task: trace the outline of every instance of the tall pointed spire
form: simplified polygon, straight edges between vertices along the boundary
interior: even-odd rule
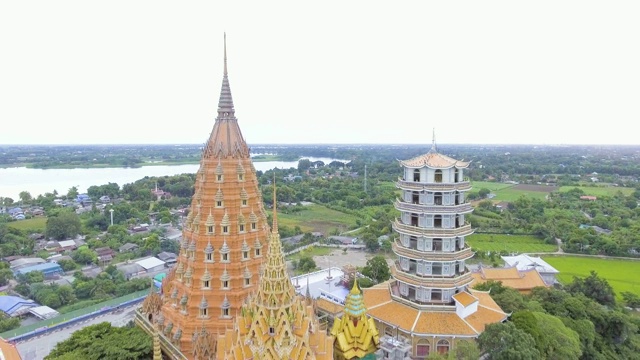
[[[229,83],[227,62],[226,32],[224,35],[224,59],[223,78],[218,107],[216,120],[212,131],[203,153],[203,158],[226,158],[230,156],[236,158],[250,158],[249,149],[238,125]]]
[[[436,141],[435,132],[435,128],[433,128],[432,133],[432,144],[431,151],[433,152],[437,152]]]
[[[228,75],[227,68],[227,55],[226,38],[226,31],[224,34],[224,70],[223,75],[226,77]]]
[[[276,181],[275,173],[274,171],[273,180],[273,218],[272,233],[278,233],[277,213],[277,209],[276,188]]]
[[[224,63],[223,80],[218,109],[218,116],[222,115],[225,117],[233,116],[234,111],[234,107],[228,78],[227,57],[226,36],[226,32],[224,35]]]

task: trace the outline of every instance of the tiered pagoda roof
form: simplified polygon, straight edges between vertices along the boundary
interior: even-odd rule
[[[342,317],[335,320],[331,332],[336,338],[334,351],[336,355],[335,359],[362,359],[376,351],[380,341],[378,330],[373,319],[367,316],[362,293],[358,287],[357,278],[355,278],[353,287],[345,300],[344,313]]]
[[[215,352],[217,335],[234,326],[234,318],[248,295],[256,289],[269,234],[269,230],[258,181],[246,142],[238,125],[232,98],[227,71],[226,42],[225,38],[224,74],[216,119],[210,137],[205,145],[194,185],[195,192],[183,228],[181,247],[177,263],[163,281],[161,308],[159,312],[144,312],[152,322],[157,323],[162,330],[162,336],[176,349],[170,349],[163,341],[163,350],[167,352],[178,351],[188,359],[207,358]],[[154,299],[145,309],[154,309],[156,303]]]
[[[218,337],[217,359],[266,359],[333,359],[333,337],[328,335],[320,326],[312,306],[296,294],[292,283],[286,272],[286,266],[280,236],[278,232],[275,187],[274,183],[273,225],[268,244],[268,251],[262,276],[256,293],[248,297],[240,311],[234,328],[230,328],[222,335]]]

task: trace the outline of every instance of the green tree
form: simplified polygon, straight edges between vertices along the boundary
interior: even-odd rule
[[[632,308],[640,308],[640,296],[634,293],[628,292],[622,292],[621,294],[626,305]]]
[[[27,204],[31,202],[32,200],[32,195],[27,191],[23,191],[19,193],[19,197],[22,204]]]
[[[83,247],[78,248],[72,255],[73,260],[77,263],[80,264],[84,264],[95,263],[97,260],[97,254],[86,246],[81,246]]]
[[[606,280],[599,277],[595,271],[591,271],[589,276],[583,279],[581,278],[575,277],[572,283],[567,287],[567,291],[574,294],[581,293],[603,305],[607,305],[611,306],[615,305],[615,294],[612,287]]]
[[[528,333],[534,338],[537,348],[544,357],[550,359],[579,359],[582,353],[578,334],[574,331],[564,325],[561,320],[554,316],[548,314],[537,312],[521,311],[515,313],[512,318],[513,323],[520,329]]]
[[[378,283],[385,281],[389,279],[391,275],[389,267],[385,258],[381,255],[377,255],[372,258],[368,260],[365,266],[362,270],[362,274],[370,278]]]
[[[456,342],[455,346],[449,355],[449,359],[462,360],[476,360],[480,358],[480,351],[476,342],[472,340],[460,340]]]
[[[79,193],[78,190],[79,189],[75,186],[71,186],[73,187],[69,188],[67,195],[67,199],[76,199]]]
[[[541,355],[536,346],[534,338],[526,332],[517,328],[515,324],[509,322],[505,323],[496,323],[488,325],[483,333],[478,338],[479,346],[482,352],[486,354],[486,359],[493,360],[536,360],[541,359]]]
[[[59,240],[74,237],[80,233],[81,229],[81,224],[80,219],[75,212],[68,211],[64,211],[55,216],[51,216],[47,218],[46,229],[47,236]]]
[[[304,273],[309,272],[314,270],[318,267],[312,257],[308,256],[302,256],[299,260],[297,264],[297,270],[298,270]]]
[[[4,286],[8,284],[9,282],[9,280],[13,279],[13,273],[10,269],[6,268],[2,268],[4,269],[0,269],[0,286]]]
[[[70,338],[58,344],[45,359],[49,360],[74,359],[99,360],[130,360],[147,359],[151,358],[152,352],[152,339],[142,330],[136,326],[116,327],[107,322],[97,324],[86,327],[73,333]]]

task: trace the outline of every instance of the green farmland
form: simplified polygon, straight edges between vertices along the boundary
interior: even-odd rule
[[[356,226],[356,217],[339,211],[333,210],[321,205],[314,204],[305,206],[303,210],[295,213],[287,214],[280,210],[278,212],[278,221],[279,225],[293,228],[298,225],[303,232],[319,231],[328,234],[331,230],[336,229],[348,230]],[[271,215],[271,210],[267,212]]]
[[[35,218],[28,219],[9,222],[7,225],[16,229],[23,230],[31,230],[41,232],[45,232],[47,217],[33,217]]]
[[[467,237],[467,241],[474,251],[478,251],[485,252],[489,251],[494,252],[505,251],[509,253],[522,253],[545,252],[554,252],[557,250],[557,246],[545,243],[543,240],[531,235],[519,235],[497,234],[475,234]]]
[[[626,196],[630,195],[636,190],[633,188],[624,187],[602,186],[563,186],[558,190],[561,192],[565,192],[569,191],[573,189],[579,189],[583,191],[585,195],[596,196],[614,196],[618,191],[622,192]]]
[[[621,299],[621,292],[627,291],[640,295],[640,278],[636,275],[640,273],[640,261],[586,257],[568,256],[549,256],[542,258],[548,263],[560,271],[558,278],[562,283],[568,283],[572,281],[574,276],[581,277],[585,277],[589,275],[591,270],[596,271],[599,276],[607,280],[614,290],[618,299]]]
[[[520,197],[523,196],[531,198],[544,199],[549,193],[558,189],[557,187],[543,185],[523,184],[511,184],[491,182],[482,182],[478,181],[472,183],[473,191],[478,191],[483,188],[490,190],[496,196],[491,199],[495,202],[500,201],[506,201],[511,202],[516,200]]]

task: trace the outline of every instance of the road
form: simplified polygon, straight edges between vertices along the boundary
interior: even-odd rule
[[[42,360],[54,348],[56,344],[69,338],[73,332],[90,325],[97,324],[105,321],[110,322],[114,326],[124,326],[135,317],[135,310],[140,304],[136,304],[129,307],[93,318],[93,319],[78,323],[66,328],[52,332],[46,334],[17,344],[17,348],[23,360]]]

